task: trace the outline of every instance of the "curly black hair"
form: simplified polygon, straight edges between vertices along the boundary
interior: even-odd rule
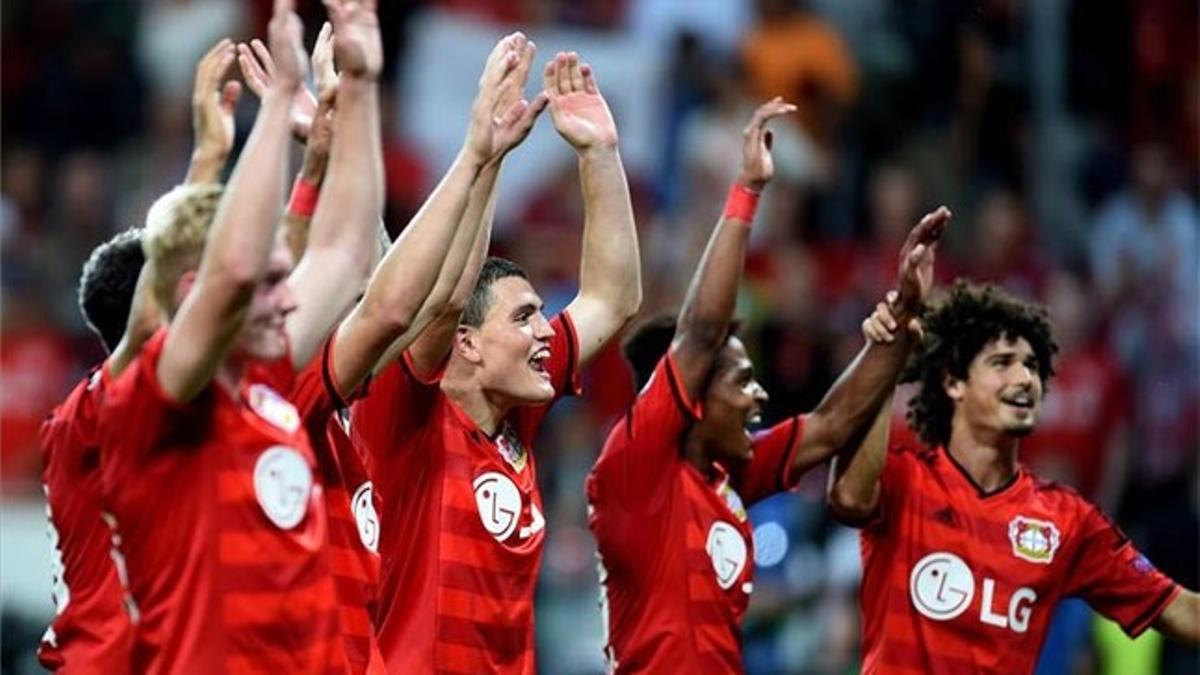
[[[622,352],[633,373],[637,389],[640,391],[651,378],[659,362],[667,353],[674,339],[678,320],[678,313],[674,311],[667,311],[648,318],[636,327],[622,345]],[[741,328],[741,321],[735,317],[730,323],[727,329],[726,338],[738,336]],[[719,367],[715,359],[710,369],[710,378],[713,371]]]
[[[1033,350],[1044,387],[1054,375],[1053,358],[1059,349],[1053,338],[1047,312],[1043,307],[1017,299],[993,285],[978,285],[958,278],[946,295],[930,307],[922,318],[925,335],[923,342],[914,353],[901,377],[901,381],[918,383],[919,389],[909,402],[907,416],[909,425],[926,444],[945,445],[949,440],[954,405],[943,388],[944,375],[966,380],[970,364],[983,348],[995,340],[1025,338]]]
[[[111,352],[120,341],[125,331],[138,278],[145,259],[142,247],[142,228],[131,228],[117,234],[94,249],[83,266],[78,289],[78,299],[81,312],[87,324],[101,339],[107,351]]]

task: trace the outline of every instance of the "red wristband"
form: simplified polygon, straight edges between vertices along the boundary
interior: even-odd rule
[[[735,182],[730,189],[722,217],[736,219],[748,224],[752,223],[758,204],[760,193],[751,190]]]
[[[287,210],[294,215],[310,219],[315,211],[319,194],[319,186],[306,180],[298,175],[294,182]]]

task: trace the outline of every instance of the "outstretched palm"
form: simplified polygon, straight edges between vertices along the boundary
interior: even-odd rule
[[[914,311],[926,299],[933,284],[933,272],[936,247],[952,215],[948,207],[943,206],[924,216],[910,232],[900,251],[899,286],[901,306]]]
[[[334,31],[334,52],[338,66],[348,76],[363,79],[376,79],[382,69],[383,53],[378,19],[373,1],[343,0],[324,0]]]
[[[572,52],[568,54],[560,53],[547,66],[544,72],[544,85],[554,126],[560,135],[578,151],[594,147],[611,147],[616,145],[618,138],[616,126],[609,108],[597,87],[590,67],[585,63],[580,63],[576,54]]]

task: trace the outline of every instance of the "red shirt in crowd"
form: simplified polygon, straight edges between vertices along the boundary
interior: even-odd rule
[[[1033,672],[1056,604],[1064,597],[1080,596],[1098,612],[1120,624],[1127,633],[1135,637],[1153,623],[1179,592],[1179,587],[1155,569],[1097,508],[1068,488],[1036,478],[1022,466],[1009,484],[986,494],[943,448],[910,449],[894,445],[886,458],[878,516],[861,531],[864,578],[860,589],[863,623],[863,673],[929,675],[970,672]]]
[[[752,531],[746,512],[747,506],[771,495],[791,488],[800,477],[789,470],[789,460],[803,433],[803,418],[797,415],[753,437],[753,460],[741,470],[730,475],[717,466],[706,476],[682,456],[680,445],[689,427],[702,418],[700,406],[688,398],[671,355],[664,357],[627,415],[612,429],[586,485],[589,507],[589,524],[598,542],[603,612],[608,631],[605,657],[616,673],[661,673],[742,672],[740,627],[752,589],[754,561]]]
[[[324,489],[334,579],[341,610],[340,617],[348,663],[353,674],[377,674],[385,672],[371,617],[375,611],[379,569],[378,543],[379,529],[376,498],[364,457],[352,442],[347,428],[348,418],[343,416],[349,404],[337,389],[331,358],[334,340],[330,338],[319,356],[298,374],[289,398],[299,409],[310,438]]]
[[[531,446],[551,404],[518,408],[508,415],[493,438],[486,435],[440,388],[439,379],[418,376],[407,354],[377,375],[367,396],[353,405],[351,430],[356,443],[369,451],[381,495],[381,577],[378,614],[379,641],[390,673],[425,673],[437,671],[531,674],[535,673],[533,601],[544,541],[544,519]],[[578,393],[577,339],[568,314],[563,313],[550,322],[554,330],[547,369],[557,396]]]
[[[215,382],[188,404],[176,403],[161,387],[156,373],[167,332],[160,329],[124,373],[107,385],[98,420],[104,496],[114,515],[138,622],[131,667],[137,673],[201,673],[238,672],[341,673],[346,669],[329,549],[323,487],[298,410],[279,393],[290,391],[293,375],[289,359],[250,369],[239,384],[236,398]]]
[[[42,477],[48,504],[49,528],[55,548],[53,596],[58,613],[41,641],[38,654],[40,663],[51,671],[108,673],[127,672],[134,630],[126,607],[123,585],[111,554],[113,530],[103,516],[98,445],[96,437],[96,420],[105,381],[100,368],[81,381],[43,423],[41,431],[44,465]]]

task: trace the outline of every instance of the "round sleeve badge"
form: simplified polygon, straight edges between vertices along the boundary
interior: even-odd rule
[[[268,519],[278,527],[285,530],[293,528],[304,519],[313,484],[312,471],[304,457],[295,449],[280,444],[269,448],[260,455],[255,465],[253,480],[257,501]]]

